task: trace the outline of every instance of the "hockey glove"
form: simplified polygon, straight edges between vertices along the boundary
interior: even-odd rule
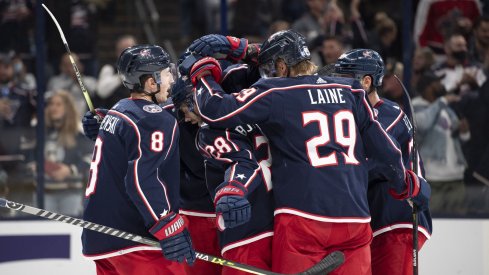
[[[195,86],[200,78],[209,74],[213,77],[216,82],[220,83],[222,75],[222,71],[221,67],[219,63],[215,58],[211,57],[205,57],[195,62],[190,71],[190,78],[193,85]]]
[[[236,62],[244,58],[246,54],[248,46],[248,40],[243,38],[240,39],[232,36],[225,36],[217,34],[209,34],[195,40],[192,43],[189,47],[189,50],[203,56],[209,56],[214,57],[218,59],[227,59],[231,61]]]
[[[169,260],[173,261],[182,262],[185,260],[190,266],[196,261],[196,255],[192,246],[192,242],[183,217],[181,215],[171,212],[160,219],[149,231],[154,236],[159,240],[164,257]]]
[[[431,188],[429,184],[426,180],[422,179],[419,179],[420,186],[419,191],[417,195],[411,198],[411,201],[417,206],[420,211],[423,211],[429,209],[429,202],[431,195]]]
[[[222,231],[227,228],[233,228],[246,223],[251,219],[251,206],[249,202],[245,197],[247,190],[241,183],[232,180],[231,182],[222,184],[218,188],[214,200],[217,217],[216,221],[218,229]]]
[[[403,192],[397,193],[392,189],[389,190],[389,192],[394,198],[399,200],[410,199],[418,206],[420,207],[420,210],[425,209],[428,207],[430,195],[431,195],[431,189],[428,183],[426,183],[423,179],[420,184],[420,180],[414,172],[410,170],[406,170],[405,178],[406,188]]]
[[[197,54],[193,54],[187,49],[180,57],[178,63],[179,64],[178,68],[181,75],[182,76],[189,76],[191,68],[198,60],[202,58],[203,57]]]
[[[100,125],[103,119],[106,115],[108,111],[107,109],[101,109],[97,108],[96,110],[95,108],[95,114],[89,111],[86,113],[82,119],[82,124],[85,136],[93,141],[95,141],[97,137]]]

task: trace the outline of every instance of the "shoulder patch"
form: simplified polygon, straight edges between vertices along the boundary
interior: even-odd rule
[[[152,105],[147,105],[143,106],[143,110],[149,113],[157,113],[162,112],[163,109],[159,106],[155,104],[150,104]]]

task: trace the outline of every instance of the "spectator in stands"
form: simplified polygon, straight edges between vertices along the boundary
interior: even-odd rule
[[[119,56],[122,51],[127,48],[137,44],[136,38],[131,35],[123,35],[117,39],[115,45],[115,58],[113,64],[105,64],[102,68],[99,74],[98,79],[96,90],[96,95],[94,98],[94,104],[99,108],[104,108],[109,109],[116,103],[121,99],[129,96],[129,91],[123,86],[115,66],[115,61]]]
[[[389,58],[393,58],[397,60],[402,60],[402,46],[397,23],[384,11],[379,11],[374,14],[372,27],[368,28],[359,9],[360,2],[357,0],[351,2],[350,7],[350,19],[351,23],[352,39],[351,43],[353,48],[370,48],[376,50],[382,57],[385,60]]]
[[[463,175],[465,168],[465,161],[461,146],[461,139],[466,140],[469,133],[466,123],[461,122],[449,104],[458,100],[459,96],[452,94],[447,94],[439,78],[432,73],[428,73],[421,76],[417,84],[417,89],[419,96],[415,97],[412,102],[414,110],[414,115],[417,125],[417,137],[419,149],[426,171],[426,178],[431,185],[432,189],[432,194],[430,205],[433,214],[437,215],[464,214],[463,203],[464,202],[465,190],[463,179]]]
[[[463,146],[464,154],[467,161],[467,168],[464,174],[464,180],[466,187],[466,202],[469,213],[474,214],[489,214],[489,123],[489,82],[487,79],[480,89],[469,92],[463,95],[460,101],[454,107],[460,117],[464,118],[468,121],[470,129],[470,138]],[[486,48],[484,69],[487,75],[489,71],[489,49]]]
[[[27,204],[34,202],[34,186],[31,177],[27,178],[25,171],[23,148],[24,142],[28,136],[32,136],[30,124],[35,112],[35,91],[26,89],[17,83],[16,80],[13,60],[11,54],[0,54],[0,154],[3,160],[1,163],[3,169],[8,175],[7,186],[9,190],[9,198],[13,200],[17,199]]]
[[[60,64],[60,74],[50,78],[47,84],[47,90],[50,91],[60,90],[60,89],[68,91],[74,97],[76,104],[76,108],[79,115],[84,114],[88,109],[87,105],[80,87],[73,67],[70,60],[69,56],[66,52],[62,57]],[[89,93],[93,96],[96,86],[97,82],[95,78],[88,76],[83,74],[84,69],[83,65],[79,61],[78,56],[74,53],[71,54],[76,63],[82,77],[82,81]]]
[[[344,23],[344,15],[342,11],[338,6],[335,0],[328,1],[326,0],[307,0],[308,11],[301,17],[292,24],[292,29],[300,33],[306,37],[306,41],[310,43],[320,35],[337,35],[341,34]]]
[[[83,64],[85,69],[85,74],[95,78],[98,72],[98,60],[96,54],[96,50],[98,30],[98,22],[106,19],[105,17],[99,16],[100,12],[105,10],[108,6],[108,0],[99,0],[95,1],[77,0],[62,1],[54,0],[44,0],[44,2],[51,10],[64,30],[66,38],[70,46],[71,51],[77,53],[79,58],[79,62]],[[51,43],[51,41],[59,41],[60,37],[55,25],[50,22],[46,26],[46,40],[50,41],[47,45],[47,49],[48,55],[47,62],[51,62],[55,74],[60,73],[55,68],[65,52],[64,47],[62,43]]]
[[[468,51],[466,39],[463,35],[455,33],[447,37],[444,48],[446,56],[446,61],[443,62],[436,65],[434,70],[436,75],[442,76],[442,83],[447,91],[450,93],[463,94],[468,92],[471,90],[477,90],[485,81],[487,77],[485,75],[480,65],[471,63],[468,57]]]
[[[489,48],[489,15],[482,15],[475,21],[473,29],[473,36],[469,44],[469,52],[471,61],[480,63],[484,63],[485,55],[486,50]]]
[[[411,86],[413,91],[415,92],[415,88],[417,85],[418,80],[420,76],[428,72],[432,72],[433,68],[432,68],[435,63],[435,59],[433,51],[428,47],[417,47],[414,53],[413,58],[412,65]],[[417,95],[416,93],[413,95]]]
[[[27,90],[18,85],[15,81],[15,74],[11,56],[4,54],[0,54],[0,142],[0,155],[20,154],[20,140],[28,133],[33,116],[35,112],[35,101],[34,99],[35,91],[31,90]]]
[[[16,1],[0,1],[0,32],[2,39],[2,43],[0,43],[0,52],[7,52],[13,49],[24,55],[31,55],[31,41],[33,41],[34,19],[34,5],[35,1],[29,0],[18,0]]]
[[[45,111],[45,158],[44,167],[46,184],[45,185],[45,197],[46,209],[59,213],[74,216],[79,216],[82,212],[83,208],[82,203],[84,195],[85,183],[90,165],[93,142],[85,138],[81,131],[79,115],[75,107],[74,98],[66,91],[58,90],[49,94]],[[35,164],[31,162],[30,166],[35,172]]]
[[[231,33],[238,37],[247,37],[250,41],[257,42],[262,42],[267,35],[270,25],[279,18],[280,7],[280,2],[273,0],[234,0],[232,1],[227,1],[232,3],[233,16],[231,18],[231,27],[232,25]],[[249,19],[253,17],[253,21]]]
[[[313,48],[311,54],[311,59],[318,67],[322,67],[329,64],[334,64],[338,59],[346,50],[340,38],[335,36],[319,36],[316,43],[317,47]]]
[[[422,47],[428,47],[432,48],[436,55],[444,54],[444,42],[447,37],[455,28],[455,23],[462,17],[468,18],[471,22],[481,15],[480,4],[478,0],[466,0],[462,1],[444,0],[420,0],[417,8],[415,18],[414,34],[416,44]]]
[[[27,67],[24,62],[18,54],[14,54],[13,59],[12,57],[12,62],[14,74],[14,80],[20,88],[32,91],[32,90],[36,90],[36,79],[34,75],[28,71]]]

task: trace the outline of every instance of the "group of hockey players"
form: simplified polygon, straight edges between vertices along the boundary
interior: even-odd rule
[[[422,164],[413,157],[413,128],[408,118],[395,103],[379,97],[378,91],[384,75],[384,63],[377,52],[367,49],[353,49],[343,54],[329,74],[318,74],[303,36],[291,29],[273,34],[261,45],[248,43],[247,39],[213,34],[203,36],[192,42],[177,64],[171,63],[169,55],[157,45],[138,45],[125,49],[119,57],[117,68],[124,86],[130,90],[130,97],[120,101],[109,110],[97,109],[95,113],[88,112],[83,119],[85,134],[95,141],[83,219],[160,241],[161,249],[85,229],[82,236],[83,254],[95,261],[98,274],[246,274],[242,271],[196,259],[196,251],[267,270],[285,274],[299,273],[313,266],[333,251],[341,251],[345,256],[345,263],[329,274],[413,274],[412,204],[419,209],[419,248],[431,236],[431,221],[429,209],[430,186],[422,176]]]

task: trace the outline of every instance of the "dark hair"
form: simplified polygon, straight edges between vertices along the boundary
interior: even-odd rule
[[[438,76],[431,71],[427,71],[421,75],[416,85],[416,92],[419,94],[424,94],[425,90],[433,83],[435,82],[439,82],[444,76]]]
[[[473,25],[473,30],[476,30],[483,22],[488,23],[489,23],[489,16],[488,14],[484,14],[480,16],[475,20],[475,21]]]

